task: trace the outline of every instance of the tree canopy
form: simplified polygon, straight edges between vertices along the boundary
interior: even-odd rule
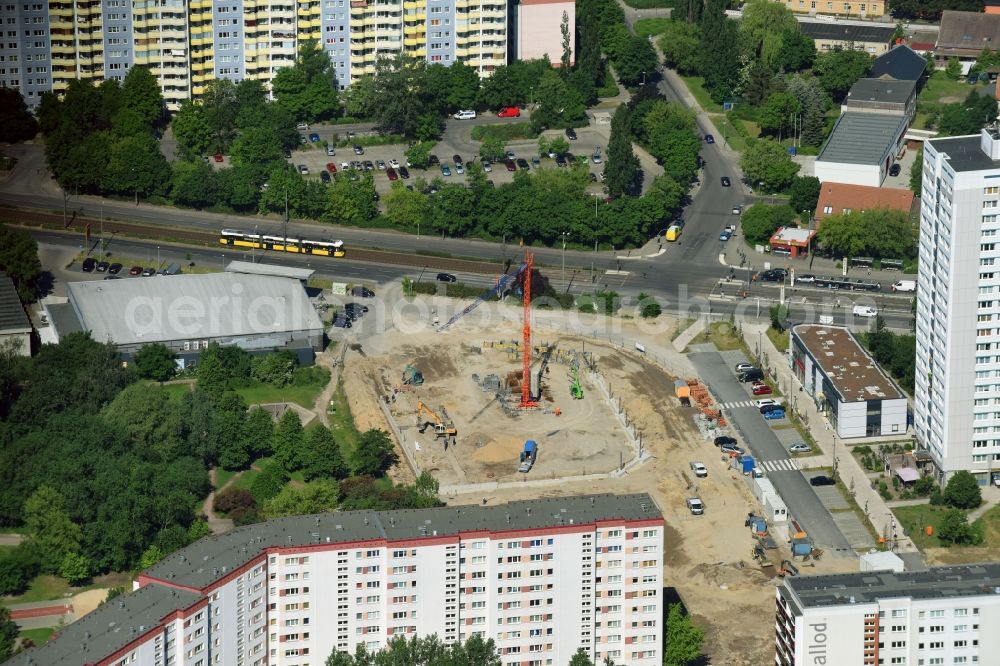
[[[957,509],[974,509],[982,503],[982,493],[974,476],[967,471],[962,470],[954,474],[948,481],[943,492],[943,498],[946,504]]]
[[[29,111],[20,90],[9,87],[0,87],[0,143],[15,143],[32,139],[38,131],[38,123],[33,115]]]
[[[818,230],[817,237],[822,247],[837,256],[845,257],[862,256],[869,256],[877,258],[900,258],[912,256],[915,251],[916,231],[907,213],[891,209],[877,208],[864,211],[854,211],[844,214],[837,214],[824,217]]]
[[[759,139],[749,143],[740,160],[740,164],[747,182],[765,192],[774,192],[779,191],[790,185],[801,166],[793,161],[784,146],[776,141],[768,139]]]

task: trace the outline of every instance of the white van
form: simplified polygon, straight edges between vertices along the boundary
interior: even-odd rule
[[[910,280],[900,280],[893,284],[892,287],[892,292],[916,292],[916,281]]]
[[[879,314],[876,308],[868,306],[859,306],[855,305],[852,310],[853,315],[862,317],[871,318],[875,317]]]
[[[477,113],[473,110],[461,110],[453,115],[453,118],[460,120],[468,119],[472,119],[476,118]]]

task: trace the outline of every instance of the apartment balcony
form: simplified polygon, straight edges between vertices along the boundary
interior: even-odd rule
[[[426,49],[422,47],[409,51],[408,50],[408,55],[418,58],[426,58]]]
[[[424,31],[424,26],[404,26],[403,33],[408,36],[413,36],[422,34]]]
[[[66,55],[71,56],[75,54],[76,50],[75,46],[71,44],[61,44],[51,43],[50,50],[54,57],[60,55]]]

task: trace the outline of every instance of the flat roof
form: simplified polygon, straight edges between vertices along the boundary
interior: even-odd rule
[[[821,161],[873,165],[880,164],[889,148],[901,134],[907,123],[906,117],[902,116],[872,113],[848,112],[841,114],[817,159]]]
[[[12,279],[0,271],[0,333],[22,333],[32,331],[32,326],[18,295]]]
[[[225,268],[226,272],[265,275],[297,279],[301,281],[307,280],[316,272],[313,269],[242,261],[230,261]]]
[[[1000,169],[1000,161],[994,161],[981,149],[981,134],[944,138],[932,139],[928,141],[938,153],[947,154],[949,166],[956,172],[978,171]]]
[[[138,344],[179,340],[255,336],[265,339],[270,335],[294,331],[321,331],[323,326],[302,285],[298,280],[272,276],[237,273],[216,273],[212,274],[186,274],[105,281],[72,282],[67,285],[70,300],[84,330],[89,330],[96,341],[120,344]]]
[[[803,608],[847,605],[851,603],[870,603],[890,598],[936,599],[987,595],[996,595],[995,589],[1000,585],[1000,563],[983,563],[958,566],[936,567],[924,571],[901,572],[881,571],[823,575],[805,575],[785,578],[784,585],[794,593]]]
[[[789,227],[782,227],[770,238],[771,242],[778,242],[806,245],[816,232],[809,229]]]
[[[914,93],[916,86],[916,80],[905,80],[870,78],[859,79],[850,89],[846,101],[849,106],[851,102],[897,104],[905,104]]]
[[[496,533],[592,524],[606,520],[642,520],[663,518],[660,510],[648,493],[625,495],[601,494],[529,500],[493,506],[467,505],[411,510],[338,512],[281,518],[239,528],[225,534],[208,536],[168,556],[142,574],[146,577],[200,590],[259,557],[262,552],[271,547],[291,547],[328,544],[333,548],[338,544],[371,541],[396,541],[449,536],[478,531]]]
[[[855,402],[871,400],[899,399],[903,397],[896,385],[885,375],[874,360],[860,345],[849,329],[842,327],[811,324],[802,324],[792,327],[793,334],[799,339],[837,391],[844,402]]]
[[[889,44],[895,31],[895,26],[859,25],[829,22],[812,22],[800,21],[799,26],[802,34],[813,39],[832,40],[848,42],[876,42]]]
[[[97,663],[118,651],[150,630],[160,630],[160,623],[171,613],[189,608],[204,598],[201,594],[151,583],[130,593],[115,598],[60,630],[44,645],[24,651],[4,663],[10,666],[77,666]]]

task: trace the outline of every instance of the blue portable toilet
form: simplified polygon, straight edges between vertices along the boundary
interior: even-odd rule
[[[743,474],[751,474],[755,468],[755,461],[753,457],[749,455],[742,456],[742,470]]]

